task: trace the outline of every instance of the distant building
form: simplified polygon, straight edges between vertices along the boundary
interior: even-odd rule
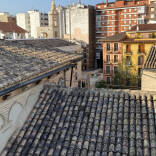
[[[151,23],[156,23],[156,0],[151,1],[153,0],[151,0],[150,3],[150,9],[149,22],[149,23],[153,24]]]
[[[13,16],[6,12],[0,12],[0,22],[14,22],[12,23],[16,24],[16,17]]]
[[[147,91],[156,91],[156,45],[153,45],[151,49],[150,50],[149,54],[145,63],[144,68],[142,74],[142,90]]]
[[[29,32],[30,32],[30,18],[29,13],[19,13],[16,15],[17,25],[26,30]]]
[[[23,39],[28,38],[27,31],[16,25],[15,23],[11,22],[0,22],[0,39]]]
[[[126,66],[129,71],[125,71],[128,73],[129,72],[133,74],[134,76],[138,77],[138,83],[140,86],[140,80],[144,63],[148,55],[150,49],[153,44],[156,43],[156,24],[143,24],[132,27],[131,31],[130,31],[117,35],[101,40],[101,42],[105,42],[103,44],[103,70],[104,80],[105,80],[107,84],[112,84],[114,76],[114,73],[119,69],[117,68],[119,64],[123,64],[122,65],[124,69]],[[127,82],[132,80],[128,80],[128,76],[127,78]]]
[[[106,0],[106,3],[103,2],[96,5],[96,61],[97,67],[102,68],[102,48],[100,40],[101,39],[105,38],[107,36],[112,36],[121,32],[123,32],[131,29],[131,27],[136,25],[137,24],[143,24],[147,23],[148,19],[149,1],[147,0],[117,0],[114,2],[108,2],[108,0]]]
[[[123,60],[122,61],[123,53],[123,46],[122,42],[126,37],[126,33],[123,32],[123,33],[118,34],[113,36],[107,37],[108,38],[102,40],[103,44],[103,78],[107,84],[111,84],[112,81],[115,74],[115,73],[118,69],[119,64],[121,64]]]
[[[38,38],[37,32],[37,28],[40,27],[47,27],[48,25],[48,14],[44,13],[40,13],[39,11],[35,10],[30,10],[32,11],[28,11],[27,13],[20,13],[16,15],[17,23],[17,25],[27,30],[28,31],[29,31],[31,39],[32,38]]]
[[[69,7],[65,9],[65,24],[61,26],[64,27],[65,25],[64,38],[66,39],[70,39],[83,42],[86,44],[86,48],[84,54],[84,58],[83,65],[82,69],[85,70],[93,69],[95,66],[95,8],[92,6],[86,6],[80,3],[77,4],[73,6],[69,6]],[[60,29],[63,30],[63,28]]]
[[[37,37],[40,38],[62,38],[60,37],[59,22],[59,14],[56,8],[55,2],[56,1],[52,0],[51,7],[48,15],[49,19],[48,25],[46,26],[42,26],[37,28]]]

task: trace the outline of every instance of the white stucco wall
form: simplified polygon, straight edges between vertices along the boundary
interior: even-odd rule
[[[156,91],[156,71],[144,70],[142,76],[142,90],[145,91]]]
[[[29,32],[30,32],[30,18],[28,13],[20,13],[16,15],[16,19],[17,25],[26,30]]]
[[[87,8],[74,8],[70,9],[72,10],[66,9],[66,18],[65,16],[66,20],[66,34],[70,34],[70,29],[69,12],[71,11],[71,30],[72,38],[74,38],[78,40],[82,40],[88,43],[89,41],[89,9]]]
[[[6,144],[9,139],[13,134],[15,135],[20,129],[26,120],[33,107],[37,101],[38,98],[40,94],[40,92],[43,88],[43,85],[41,84],[22,93],[2,103],[0,103],[0,153],[1,153]]]

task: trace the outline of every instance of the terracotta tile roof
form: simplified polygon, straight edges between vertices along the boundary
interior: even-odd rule
[[[146,60],[144,67],[146,69],[156,69],[156,45],[153,45],[150,50],[149,54]]]
[[[5,32],[12,32],[21,33],[25,33],[28,32],[15,24],[16,23],[11,22],[0,22],[0,31],[7,33]]]
[[[0,91],[1,91],[16,84],[21,83],[41,75],[44,73],[47,73],[61,67],[71,63],[71,62],[82,59],[82,55],[77,53],[77,51],[63,50],[58,49],[60,48],[55,47],[56,45],[61,47],[62,44],[62,46],[67,45],[67,42],[65,45],[63,40],[59,42],[59,40],[55,41],[55,39],[51,40],[45,40],[42,42],[46,45],[38,44],[43,41],[41,39],[37,45],[37,42],[35,48],[25,44],[22,40],[22,43],[21,43],[17,41],[16,42],[12,41],[4,41],[4,45],[2,40],[0,47]],[[73,48],[73,44],[71,44],[68,42],[68,46],[72,45],[72,49]]]
[[[109,37],[104,38],[106,39],[102,39],[99,41],[106,42],[115,42],[124,41],[122,40],[126,39],[126,33],[124,32],[120,33]]]
[[[12,137],[8,142],[8,144],[2,154],[7,156],[14,155],[33,155],[37,156],[41,155],[48,156],[112,156],[120,156],[137,155],[144,156],[156,156],[156,104],[154,95],[144,95],[118,91],[100,90],[73,89],[59,88],[49,85],[45,87],[40,96],[37,103],[23,127],[18,134],[16,138]]]
[[[40,50],[43,49],[52,50],[56,47],[60,47],[67,46],[76,45],[65,40],[59,39],[31,39],[33,40],[29,39],[31,40],[17,40],[7,41],[7,40],[2,42],[1,40],[0,45],[0,46],[3,45],[22,48],[32,49],[36,49]]]
[[[137,28],[138,27],[139,27],[139,31],[156,31],[156,24],[141,24],[133,26],[129,32],[134,31],[138,31]]]

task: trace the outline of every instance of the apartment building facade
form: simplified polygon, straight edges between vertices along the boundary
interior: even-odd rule
[[[101,40],[103,43],[103,77],[107,84],[109,85],[114,83],[115,73],[119,71],[117,70],[122,70],[126,77],[126,85],[134,84],[133,83],[134,81],[128,76],[134,76],[138,81],[138,85],[142,84],[141,83],[140,80],[142,73],[143,66],[146,59],[152,46],[152,45],[156,43],[156,24],[143,24],[136,26],[132,27],[131,31],[120,33],[117,35],[112,36],[105,39]]]
[[[20,13],[16,15],[17,23],[17,25],[28,31],[29,31],[30,35],[31,38],[35,38],[39,37],[37,35],[37,28],[39,27],[48,26],[48,14],[46,13],[41,13],[37,10],[31,10],[26,13]]]
[[[15,24],[16,24],[16,17],[12,15],[11,15],[7,12],[0,12],[0,22],[11,22]]]
[[[149,0],[117,0],[114,2],[108,2],[108,0],[106,0],[106,3],[101,3],[96,5],[96,57],[97,67],[102,67],[102,46],[100,40],[108,36],[112,36],[121,32],[124,32],[130,30],[132,26],[134,26],[138,24],[144,24],[148,22],[149,6]]]
[[[156,0],[151,0],[150,3],[150,7],[149,11],[150,9],[149,13],[150,11],[149,19],[149,23],[152,23],[150,24],[155,23],[156,23]]]
[[[111,83],[115,74],[118,70],[119,63],[120,64],[122,64],[123,50],[123,46],[122,42],[126,37],[126,33],[124,32],[119,34],[112,36],[105,38],[107,39],[102,39],[103,45],[103,76],[104,81],[108,84],[112,84]]]

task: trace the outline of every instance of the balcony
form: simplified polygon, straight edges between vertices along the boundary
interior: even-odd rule
[[[138,54],[145,54],[145,51],[138,50]]]
[[[103,74],[108,75],[112,75],[113,73],[113,71],[111,70],[103,70]]]
[[[129,55],[132,55],[132,51],[130,50],[126,50],[125,53]]]

